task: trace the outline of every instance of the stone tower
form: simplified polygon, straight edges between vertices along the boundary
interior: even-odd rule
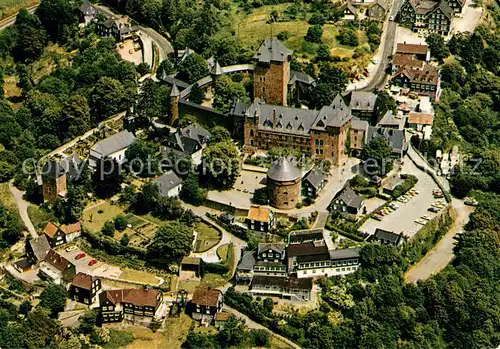
[[[282,158],[275,163],[269,170],[267,174],[267,185],[270,195],[270,205],[279,209],[291,209],[295,208],[297,203],[300,202],[302,171],[286,158]]]
[[[174,81],[174,83],[171,90],[170,97],[170,106],[169,125],[171,125],[172,126],[179,116],[179,108],[180,92],[177,86]]]
[[[277,38],[266,38],[261,45],[253,57],[255,64],[253,76],[254,78],[254,89],[253,97],[258,98],[268,104],[287,105],[287,92],[290,75],[290,61],[293,51],[287,49]]]

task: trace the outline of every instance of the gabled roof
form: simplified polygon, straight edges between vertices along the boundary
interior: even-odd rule
[[[357,118],[353,117],[351,124],[351,128],[355,130],[359,130],[367,132],[369,124],[366,120],[364,120]]]
[[[426,55],[428,50],[428,46],[426,45],[420,44],[416,44],[398,43],[396,49],[396,54],[406,54],[404,55],[411,54],[415,54]]]
[[[422,69],[424,65],[424,61],[420,60],[414,59],[409,55],[400,53],[396,53],[394,56],[393,61],[393,65],[395,66],[402,67],[406,67],[412,69]]]
[[[44,261],[46,262],[61,272],[63,272],[69,267],[74,265],[68,260],[53,250],[49,250],[49,251],[46,256]]]
[[[238,270],[247,271],[252,271],[256,262],[255,254],[255,250],[251,251],[245,251],[242,256],[241,259],[238,264],[237,268]]]
[[[304,180],[308,181],[313,187],[317,189],[320,188],[325,179],[325,177],[322,170],[317,168],[316,168],[312,170],[305,176]]]
[[[388,8],[388,2],[385,0],[376,0],[378,1],[374,1],[371,5],[368,6],[371,7],[375,5],[378,5],[382,7],[385,10],[389,9]]]
[[[155,289],[150,288],[148,289],[127,289],[109,290],[102,292],[99,296],[100,301],[100,305],[102,305],[104,300],[109,300],[112,304],[123,303],[128,303],[133,304],[136,306],[145,306],[152,307],[156,308],[159,302],[158,296],[161,292]]]
[[[211,138],[211,134],[209,131],[202,127],[196,124],[191,124],[180,130],[181,135],[196,140],[202,144],[206,143]]]
[[[311,76],[305,73],[300,72],[292,70],[290,70],[290,76],[289,81],[288,83],[292,85],[296,83],[297,82],[303,83],[307,85],[313,85],[315,81]]]
[[[374,237],[377,239],[384,239],[382,240],[388,241],[392,243],[397,243],[402,236],[400,234],[396,234],[390,231],[385,230],[378,228],[375,230]]]
[[[329,251],[331,260],[338,260],[354,258],[359,258],[360,256],[360,252],[361,248],[357,247],[359,248],[351,248],[336,250],[331,250]]]
[[[49,221],[46,226],[44,230],[44,234],[52,238],[55,236],[60,229],[60,227],[50,221]]]
[[[85,289],[89,290],[91,289],[94,282],[99,278],[82,272],[78,272],[73,278],[71,285],[76,287]]]
[[[408,123],[410,124],[431,125],[433,124],[433,115],[431,114],[420,113],[410,112],[408,119]]]
[[[286,245],[283,243],[259,243],[258,246],[258,253],[259,255],[264,252],[271,250],[280,254],[284,254],[283,253],[285,250]]]
[[[287,290],[292,289],[311,290],[313,282],[311,278],[302,278],[290,277],[290,278],[271,276],[259,275],[255,275],[252,280],[252,288],[256,288],[266,286],[272,286]]]
[[[297,244],[293,244],[288,246],[287,251],[288,258],[294,257],[314,255],[320,255],[328,253],[328,247],[324,244],[316,244],[312,242],[306,242],[308,243]]]
[[[79,222],[75,222],[77,223],[70,224],[62,227],[61,229],[66,235],[78,232],[82,231],[81,230],[81,223]]]
[[[424,64],[423,68],[419,70],[408,67],[407,66],[401,67],[396,71],[395,76],[402,74],[406,75],[410,80],[410,82],[415,83],[422,83],[432,85],[436,85],[437,87],[439,77],[437,68],[429,64]]]
[[[405,136],[404,130],[388,129],[387,128],[375,127],[370,126],[368,129],[367,140],[368,144],[373,138],[378,137],[383,137],[388,141],[390,146],[391,146],[394,153],[399,153],[407,148],[408,145],[406,141]]]
[[[349,106],[353,110],[366,111],[370,112],[375,110],[376,103],[377,99],[377,95],[375,93],[371,92],[356,91],[352,91],[345,94],[344,96]]]
[[[323,240],[323,229],[319,228],[320,229],[308,229],[304,230],[292,231],[289,234],[288,239],[288,243],[290,244],[301,243],[305,241],[318,241]]]
[[[265,207],[253,205],[251,205],[248,212],[247,219],[262,222],[268,222],[271,214],[271,210]]]
[[[204,306],[217,307],[219,299],[222,295],[221,291],[214,289],[207,288],[197,287],[194,292],[192,300],[192,303],[197,305]]]
[[[164,173],[153,182],[154,183],[158,185],[160,196],[164,196],[164,197],[168,196],[169,191],[179,186],[182,182],[180,178],[171,170]]]
[[[79,9],[80,11],[86,15],[98,15],[99,13],[99,12],[96,8],[92,6],[88,0],[84,0],[82,4]]]
[[[358,209],[361,207],[364,201],[363,197],[354,192],[350,186],[346,185],[341,191],[341,192],[337,194],[334,200],[338,199],[342,200],[345,204],[346,206],[351,207]]]
[[[283,182],[290,181],[294,181],[302,177],[302,173],[300,169],[291,161],[287,157],[283,157],[274,163],[267,173],[267,177],[275,181]]]
[[[389,127],[393,126],[397,126],[399,128],[397,129],[402,129],[404,125],[403,124],[403,119],[401,118],[396,118],[392,111],[393,110],[388,110],[377,124],[377,126],[381,127],[385,127],[389,126]]]
[[[279,62],[283,62],[288,60],[292,55],[293,51],[286,48],[281,41],[275,38],[266,38],[262,43],[252,58],[262,63]]]
[[[124,130],[114,135],[100,141],[95,144],[90,150],[94,152],[103,156],[107,156],[112,154],[116,152],[127,148],[135,142],[136,138],[132,133],[127,130]]]
[[[32,239],[28,242],[31,247],[32,250],[35,257],[38,261],[41,261],[45,259],[50,249],[50,245],[45,234],[38,237],[33,239]]]

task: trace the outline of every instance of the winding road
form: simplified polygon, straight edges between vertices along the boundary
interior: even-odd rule
[[[38,236],[36,230],[29,217],[27,209],[30,203],[23,199],[24,192],[21,191],[13,185],[13,181],[9,181],[9,188],[17,204],[20,216],[24,224],[33,238],[37,238]]]

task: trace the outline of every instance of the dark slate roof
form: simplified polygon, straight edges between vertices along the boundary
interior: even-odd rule
[[[14,264],[20,268],[23,269],[29,268],[31,265],[27,259],[23,259],[16,261]]]
[[[86,15],[98,15],[99,13],[99,11],[91,5],[89,1],[88,0],[84,0],[82,5],[79,7],[80,11]]]
[[[329,251],[331,260],[338,260],[355,258],[359,258],[360,256],[360,252],[361,248],[357,247],[359,248],[351,248],[336,250],[331,250]]]
[[[387,128],[375,127],[370,126],[368,129],[367,140],[368,144],[373,138],[381,136],[387,139],[390,145],[395,153],[399,153],[404,150],[406,150],[408,145],[406,141],[405,136],[404,130],[388,129]]]
[[[297,244],[293,244],[288,246],[287,251],[288,257],[295,257],[321,254],[328,253],[328,247],[324,244],[316,244],[312,242],[306,242],[308,243]]]
[[[198,141],[202,144],[203,144],[207,143],[211,136],[211,133],[207,130],[200,126],[196,124],[192,124],[180,130],[180,132],[182,136],[197,140]]]
[[[191,155],[197,151],[201,149],[201,144],[197,140],[187,137],[181,136],[177,131],[176,133],[170,134],[167,138],[167,142],[170,142],[169,146],[165,148],[165,153],[167,153],[171,150],[175,152],[179,152],[179,154]]]
[[[256,262],[255,254],[255,250],[251,251],[245,251],[242,256],[237,267],[238,270],[248,271],[252,271]]]
[[[284,46],[282,42],[275,38],[266,38],[262,43],[252,58],[256,60],[263,63],[278,62],[283,62],[289,59],[293,53],[293,51],[288,49]]]
[[[403,124],[403,120],[400,118],[396,118],[392,111],[388,110],[377,124],[377,126],[381,127],[388,126],[397,126],[398,128],[402,128]]]
[[[393,243],[397,243],[401,236],[390,231],[385,230],[378,228],[375,230],[374,237],[377,239],[382,239],[386,241],[389,241]]]
[[[330,256],[328,251],[325,252],[312,255],[297,256],[297,262],[301,263],[304,262],[311,262],[322,261],[326,261],[330,259]]]
[[[309,75],[305,73],[300,72],[291,70],[290,73],[289,84],[293,85],[297,82],[299,82],[308,85],[313,85],[315,82],[314,78],[313,78]]]
[[[34,239],[29,240],[29,244],[37,260],[40,261],[44,260],[48,253],[51,248],[47,238],[45,234],[42,235]]]
[[[274,163],[272,167],[267,171],[267,177],[275,181],[283,181],[283,182],[296,180],[302,176],[302,173],[300,169],[285,156]]]
[[[369,124],[366,120],[362,120],[358,118],[353,117],[351,124],[351,128],[357,130],[361,130],[367,132]]]
[[[136,138],[131,132],[125,130],[98,142],[90,150],[100,154],[106,156],[128,147],[134,142]]]
[[[171,170],[166,172],[156,179],[153,183],[155,183],[158,185],[160,196],[166,197],[167,196],[169,191],[178,186],[182,183],[181,179]]]
[[[314,188],[318,189],[324,181],[325,177],[322,170],[317,168],[312,170],[305,176],[304,180],[308,181]]]
[[[258,254],[271,250],[281,254],[284,252],[285,248],[286,247],[284,243],[259,243],[258,246]]]
[[[277,286],[281,288],[288,289],[296,289],[311,290],[313,282],[311,278],[297,278],[293,277],[289,278],[272,276],[255,275],[252,280],[252,287],[273,286]]]
[[[179,89],[183,90],[189,86],[190,86],[189,83],[187,83],[181,80],[171,76],[166,75],[162,75],[164,76],[161,76],[161,80],[172,86],[175,84]]]
[[[376,94],[372,92],[355,91],[351,91],[344,95],[348,104],[351,108],[353,110],[372,112],[375,110],[375,106],[377,98]]]
[[[454,10],[451,8],[447,1],[443,0],[441,0],[439,3],[439,4],[438,8],[441,9],[444,14],[450,19],[453,17]]]
[[[66,174],[66,169],[62,166],[61,162],[54,160],[49,160],[44,166],[42,172],[42,176],[45,177],[55,179],[60,177]]]
[[[300,243],[307,241],[315,241],[322,240],[323,238],[323,229],[308,229],[306,230],[293,231],[291,233],[290,231],[288,240],[289,244]]]
[[[335,198],[336,199],[340,199],[349,207],[353,207],[359,209],[362,205],[364,201],[363,197],[355,193],[349,185],[346,185],[342,190]]]

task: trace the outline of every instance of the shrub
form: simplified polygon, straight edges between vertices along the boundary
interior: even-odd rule
[[[318,25],[313,25],[309,27],[306,35],[305,38],[306,41],[314,43],[321,43],[321,38],[323,34],[322,26]]]
[[[325,24],[325,17],[320,13],[314,13],[309,20],[308,23],[312,25],[321,25]]]
[[[114,223],[115,229],[121,232],[122,231],[127,227],[127,221],[125,217],[121,215],[116,217],[115,216]]]
[[[114,236],[115,228],[115,224],[111,221],[107,221],[103,226],[101,229],[101,233],[106,236],[112,237]]]
[[[284,32],[279,32],[277,35],[278,40],[282,41],[286,41],[289,37],[289,33],[286,31],[282,31]]]

